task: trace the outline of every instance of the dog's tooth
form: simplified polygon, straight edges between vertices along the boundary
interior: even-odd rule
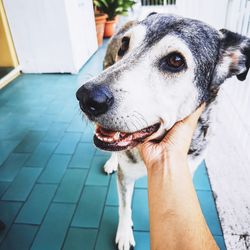
[[[103,141],[103,138],[98,134],[96,135],[99,140]]]
[[[128,136],[127,139],[128,140],[132,140],[133,139],[133,135],[132,134]]]
[[[116,140],[118,140],[120,137],[120,132],[116,132],[114,136],[112,137]]]

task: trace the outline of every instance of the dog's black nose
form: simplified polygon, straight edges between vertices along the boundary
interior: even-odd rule
[[[111,107],[114,102],[114,98],[111,92],[108,87],[102,85],[91,87],[90,87],[83,85],[82,87],[77,90],[76,96],[79,101],[81,109],[87,114],[89,115],[96,116],[106,113],[110,107]]]

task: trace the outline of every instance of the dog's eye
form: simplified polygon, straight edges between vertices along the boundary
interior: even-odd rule
[[[120,57],[124,56],[124,55],[128,49],[129,48],[129,44],[130,38],[128,37],[123,37],[122,39],[122,43],[120,48],[118,52],[118,56]]]
[[[181,54],[177,52],[172,52],[165,57],[160,60],[160,67],[162,70],[166,70],[172,72],[178,72],[185,68],[186,66],[185,60]]]

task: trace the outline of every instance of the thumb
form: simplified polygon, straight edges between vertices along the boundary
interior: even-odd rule
[[[199,108],[197,108],[195,112],[194,112],[183,120],[183,124],[184,123],[188,125],[193,129],[191,130],[195,130],[195,129],[197,125],[198,120],[202,113],[205,109],[206,104],[204,103],[200,105]]]

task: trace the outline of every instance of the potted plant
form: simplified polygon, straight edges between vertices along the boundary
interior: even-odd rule
[[[105,37],[111,37],[114,33],[117,22],[117,16],[126,14],[128,11],[136,2],[132,0],[94,0],[95,5],[101,13],[104,13],[108,15],[107,20],[105,25],[104,36]]]
[[[94,6],[95,18],[96,30],[97,36],[98,46],[101,46],[103,42],[103,38],[104,34],[105,25],[107,17],[107,14],[103,13],[101,13],[101,12],[97,10],[96,6]]]

